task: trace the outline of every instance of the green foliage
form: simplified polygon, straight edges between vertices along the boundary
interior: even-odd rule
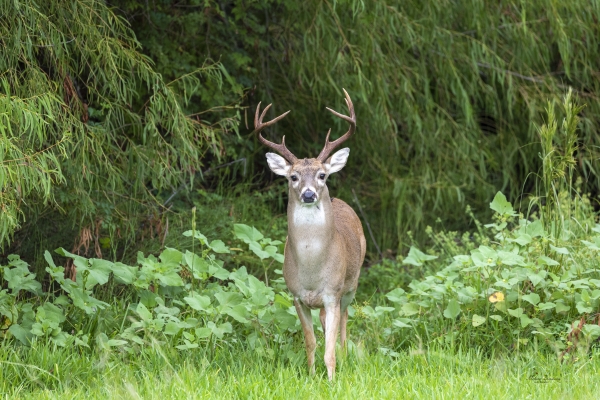
[[[199,112],[198,106],[211,107],[216,97],[204,97],[204,103],[192,101],[207,84],[215,94],[220,92],[226,72],[219,63],[200,63],[170,83],[166,83],[147,57],[140,53],[140,46],[127,24],[102,2],[90,0],[77,0],[66,7],[61,1],[27,1],[3,2],[1,6],[0,43],[4,49],[0,62],[0,245],[4,245],[26,217],[33,218],[49,205],[67,212],[69,222],[81,224],[97,220],[116,238],[117,229],[128,238],[135,235],[136,218],[141,210],[160,206],[155,197],[161,191],[176,188],[202,166],[200,159],[210,148],[215,149],[223,132],[237,129],[238,117],[233,113],[215,118],[208,115],[192,118],[187,114]]]
[[[577,166],[573,165],[573,177],[583,176],[583,191],[597,191],[598,103],[599,82],[594,73],[599,53],[599,5],[578,0],[560,4],[550,0],[485,2],[395,1],[251,1],[230,0],[221,2],[169,1],[154,3],[125,2],[124,14],[133,21],[133,27],[160,71],[174,76],[208,55],[223,62],[234,80],[253,90],[248,94],[246,124],[251,130],[251,114],[259,100],[273,103],[273,115],[292,109],[292,113],[265,134],[274,140],[286,133],[288,147],[301,157],[318,155],[328,128],[333,127],[333,136],[346,130],[346,124],[325,111],[325,105],[341,111],[345,109],[341,88],[347,88],[354,101],[358,119],[357,135],[347,144],[353,149],[349,164],[329,184],[338,197],[351,198],[353,188],[364,201],[366,215],[382,248],[400,252],[411,244],[409,230],[422,245],[426,227],[442,217],[445,228],[463,231],[469,228],[459,210],[469,203],[477,217],[489,217],[487,202],[500,189],[511,199],[536,191],[529,172],[541,170],[544,162],[533,143],[541,139],[536,128],[549,98],[554,103],[569,87],[589,105],[581,119]],[[260,163],[249,162],[249,170],[266,171],[263,152],[250,137],[228,145],[227,151],[250,158],[256,154]]]
[[[6,327],[4,337],[13,337],[26,346],[39,340],[49,340],[59,346],[74,345],[104,349],[118,347],[128,352],[138,351],[139,347],[151,346],[156,342],[169,344],[180,350],[192,349],[209,340],[222,340],[236,330],[238,334],[244,332],[261,347],[267,337],[283,344],[290,339],[277,333],[298,330],[291,299],[284,291],[280,277],[275,283],[277,291],[246,272],[246,268],[242,267],[232,272],[226,270],[216,255],[229,253],[230,249],[220,240],[209,240],[197,230],[185,231],[183,235],[199,242],[201,254],[167,248],[158,256],[138,254],[137,267],[98,259],[90,259],[68,252],[61,248],[56,251],[59,255],[72,259],[77,272],[75,281],[64,277],[64,267],[57,267],[49,252],[45,254],[52,291],[43,292],[40,284],[29,271],[27,264],[17,256],[10,256],[8,265],[2,267],[2,281],[8,288],[0,292],[0,314]],[[96,294],[104,292],[114,283],[127,286],[132,293],[126,302],[113,298],[110,304],[98,299]],[[282,242],[266,239],[254,228],[239,224],[236,229],[253,234],[252,238],[272,247]],[[106,319],[118,309],[127,311],[118,313],[121,324],[103,329],[91,322]],[[282,261],[276,249],[266,254]],[[23,297],[22,291],[29,291],[33,296]],[[254,251],[262,259],[264,250]],[[261,245],[249,239],[250,244]]]
[[[515,214],[511,204],[499,192],[490,206],[496,212],[495,223],[486,225],[490,238],[489,243],[470,250],[470,254],[445,255],[449,260],[445,263],[439,260],[440,269],[421,280],[415,280],[408,285],[409,290],[395,289],[385,296],[396,306],[391,310],[393,330],[387,334],[393,335],[394,330],[410,341],[419,339],[449,344],[458,341],[466,346],[490,346],[490,340],[505,348],[525,346],[531,343],[560,352],[570,351],[573,345],[588,346],[600,337],[597,313],[600,308],[600,270],[594,261],[597,256],[600,227],[592,218],[579,222],[581,228],[566,241],[563,235],[553,236],[552,224],[545,228],[539,219],[531,221]],[[406,258],[403,262],[412,264],[414,260]]]

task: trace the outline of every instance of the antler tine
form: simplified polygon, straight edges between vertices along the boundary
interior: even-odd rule
[[[285,145],[285,136],[283,136],[282,143],[278,144],[272,142],[264,138],[260,132],[265,128],[274,124],[286,116],[290,111],[288,111],[270,121],[263,123],[263,119],[266,113],[272,105],[272,104],[267,105],[259,116],[261,102],[259,102],[256,109],[254,122],[255,128],[252,134],[259,133],[259,141],[268,147],[269,147],[278,152],[291,163],[295,163],[297,161],[297,157],[288,150]]]
[[[356,116],[354,111],[354,107],[351,98],[344,88],[345,99],[347,106],[349,110],[350,116],[339,113],[332,109],[328,107],[326,107],[331,113],[340,118],[341,118],[350,123],[350,127],[348,131],[342,136],[333,142],[329,142],[329,137],[331,130],[330,128],[326,138],[325,145],[323,149],[317,158],[318,161],[324,162],[329,156],[332,151],[337,147],[348,139],[354,132],[356,128]]]

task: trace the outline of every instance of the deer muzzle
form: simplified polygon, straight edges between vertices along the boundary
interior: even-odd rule
[[[316,193],[309,189],[307,189],[301,196],[301,200],[305,203],[312,203],[316,201],[317,195]]]

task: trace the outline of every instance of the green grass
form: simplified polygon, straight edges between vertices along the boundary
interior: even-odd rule
[[[151,351],[140,353],[126,360],[122,356],[113,354],[93,355],[81,355],[66,349],[33,348],[25,351],[11,350],[4,354],[0,374],[0,388],[4,398],[59,399],[189,399],[218,398],[295,399],[334,398],[362,399],[377,398],[461,398],[510,399],[593,398],[600,389],[600,354],[583,355],[574,363],[559,363],[554,355],[525,354],[487,358],[474,351],[455,353],[447,350],[402,352],[396,358],[369,351],[356,351],[339,358],[336,380],[331,384],[328,380],[320,354],[317,363],[317,375],[312,377],[306,372],[304,356],[291,361],[277,353],[251,351],[239,342],[227,348],[209,350],[197,349],[184,354],[167,351]]]

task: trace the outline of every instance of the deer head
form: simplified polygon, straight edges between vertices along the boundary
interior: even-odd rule
[[[289,111],[268,122],[262,123],[263,119],[271,104],[269,104],[259,116],[260,102],[257,108],[254,121],[255,131],[259,133],[259,140],[265,145],[282,154],[268,153],[266,155],[269,167],[275,174],[287,177],[290,190],[290,201],[298,202],[306,206],[317,206],[327,192],[326,180],[330,174],[340,171],[345,165],[349,155],[350,149],[344,148],[336,152],[330,157],[329,156],[334,149],[344,142],[354,133],[356,126],[356,119],[353,104],[347,92],[344,89],[345,100],[349,110],[350,116],[343,115],[329,108],[326,108],[335,115],[349,122],[351,127],[343,136],[332,142],[328,141],[332,129],[328,131],[324,147],[316,158],[304,159],[299,159],[285,147],[285,136],[283,136],[281,144],[276,144],[265,139],[260,132],[265,128],[277,122],[287,115]]]

